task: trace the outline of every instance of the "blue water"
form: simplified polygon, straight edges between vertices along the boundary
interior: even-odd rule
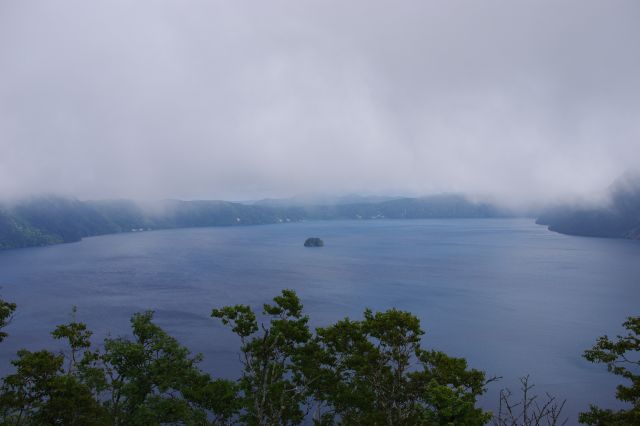
[[[572,237],[553,233],[527,219],[485,219],[477,220],[400,220],[315,222],[247,227],[184,229],[90,237],[79,243],[0,252],[0,283],[2,296],[20,305],[8,332],[11,336],[0,345],[0,372],[6,373],[17,348],[57,347],[47,334],[55,325],[69,320],[72,306],[78,306],[78,318],[90,324],[99,342],[106,334],[127,335],[130,314],[149,309],[156,311],[157,322],[193,350],[205,354],[204,368],[218,376],[235,377],[239,371],[236,338],[209,316],[212,308],[240,302],[258,307],[284,288],[296,289],[315,325],[326,325],[344,316],[359,317],[365,306],[377,310],[395,307],[416,313],[427,331],[423,345],[467,358],[471,366],[504,378],[491,386],[481,403],[490,409],[497,404],[497,391],[501,386],[517,387],[517,377],[530,373],[539,393],[546,391],[568,399],[566,413],[573,417],[590,402],[613,406],[616,380],[601,366],[591,365],[580,356],[601,334],[616,334],[626,316],[640,314],[640,243],[631,241]],[[325,248],[305,248],[301,245],[308,236],[320,236],[325,242]]]

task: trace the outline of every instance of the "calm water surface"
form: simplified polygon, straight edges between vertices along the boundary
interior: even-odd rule
[[[98,341],[108,334],[127,335],[131,313],[153,309],[158,323],[196,352],[205,354],[204,368],[218,376],[235,377],[239,371],[236,338],[209,316],[212,308],[240,302],[258,307],[286,287],[298,291],[315,325],[325,325],[345,316],[359,317],[365,306],[377,310],[395,307],[418,314],[426,331],[424,345],[467,358],[472,366],[503,377],[482,401],[489,409],[497,404],[497,391],[502,386],[517,387],[517,378],[529,373],[539,392],[547,391],[568,398],[567,414],[573,416],[590,402],[613,406],[615,381],[602,367],[588,364],[580,355],[600,334],[616,334],[626,316],[640,314],[640,246],[638,242],[565,236],[550,232],[528,219],[484,219],[480,220],[342,221],[226,228],[183,229],[93,237],[74,244],[0,252],[0,284],[3,297],[20,305],[8,330],[10,337],[0,345],[0,372],[5,373],[18,348],[56,347],[47,334],[55,325],[69,320],[72,306],[78,306],[78,318],[91,326]],[[326,246],[317,250],[301,246],[309,235],[323,237]]]

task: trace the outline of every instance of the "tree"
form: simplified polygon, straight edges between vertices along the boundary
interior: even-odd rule
[[[76,361],[74,356],[66,373],[63,367],[65,357],[61,354],[57,354],[44,350],[33,352],[20,349],[17,360],[11,361],[17,372],[4,378],[0,390],[0,413],[2,424],[13,425],[48,424],[87,425],[100,425],[107,424],[103,409],[95,399],[89,387],[74,374]],[[75,353],[86,344],[90,335],[80,324],[74,323],[66,328],[61,326],[53,333],[56,338],[68,336]],[[0,300],[0,328],[5,327],[16,308],[15,304]],[[0,333],[0,342],[7,334]],[[55,335],[60,329],[60,335]]]
[[[0,397],[0,412],[2,416],[2,424],[17,425],[58,424],[73,425],[103,425],[107,423],[104,410],[94,398],[90,389],[75,376],[65,372],[63,367],[64,357],[45,350],[33,352],[22,350],[18,352],[18,359],[11,363],[17,368],[15,373],[4,378],[2,385]]]
[[[307,346],[312,336],[308,326],[308,317],[302,314],[303,305],[293,290],[283,290],[280,295],[273,298],[274,304],[264,304],[262,314],[269,319],[268,327],[263,324],[258,325],[257,317],[251,308],[245,305],[229,306],[212,310],[212,317],[221,319],[222,323],[231,327],[232,331],[239,336],[241,344],[243,375],[239,381],[243,411],[241,419],[249,425],[274,425],[299,424],[304,420],[306,413],[305,409],[310,395],[309,384],[303,371],[306,355]]]
[[[198,368],[199,356],[191,356],[188,350],[152,322],[153,312],[134,315],[131,320],[134,339],[120,338],[106,338],[103,350],[92,348],[91,333],[86,324],[75,321],[75,308],[72,322],[57,327],[52,334],[55,339],[66,339],[71,352],[56,354],[45,350],[34,352],[23,350],[18,353],[18,359],[13,362],[17,372],[3,379],[0,395],[1,424],[16,425],[63,424],[70,425],[143,425],[178,424],[200,425],[228,423],[236,411],[236,391],[234,383],[224,380],[214,380]]]
[[[618,335],[614,340],[605,335],[599,338],[594,346],[582,355],[589,361],[595,363],[602,363],[607,365],[608,371],[630,381],[629,385],[617,385],[616,399],[630,404],[630,408],[615,411],[610,409],[602,409],[592,404],[588,412],[580,413],[579,422],[590,425],[625,425],[640,424],[640,317],[629,317],[622,325],[628,331],[626,335]]]
[[[16,307],[17,307],[15,303],[8,302],[0,298],[0,343],[7,337],[7,333],[1,330],[5,327],[10,323],[12,316],[15,311]]]
[[[520,378],[521,385],[520,392],[521,397],[515,401],[512,400],[513,393],[508,389],[502,389],[500,392],[500,401],[497,415],[495,417],[493,423],[497,426],[533,426],[546,425],[550,426],[565,425],[569,419],[562,419],[562,413],[566,400],[558,401],[556,397],[546,393],[545,398],[541,399],[536,395],[531,392],[535,385],[529,383],[529,376],[525,376]]]
[[[480,425],[489,421],[490,414],[476,407],[476,398],[484,392],[486,382],[484,373],[468,368],[465,359],[450,357],[441,352],[422,350],[420,343],[423,333],[418,319],[409,313],[394,309],[376,313],[366,309],[363,321],[343,320],[329,327],[317,329],[315,335],[308,328],[308,317],[302,314],[302,304],[291,289],[274,298],[274,305],[264,304],[263,316],[269,319],[268,327],[260,323],[250,306],[239,305],[213,309],[212,316],[220,319],[240,337],[243,367],[243,375],[238,384],[242,392],[243,422],[255,425],[300,424],[309,412],[315,424],[370,424],[375,425],[452,424]]]
[[[140,425],[185,422],[189,424],[206,424],[207,418],[213,417],[215,423],[225,423],[234,413],[235,388],[232,383],[225,380],[214,380],[207,374],[199,370],[197,365],[201,360],[201,356],[191,356],[188,349],[152,322],[153,312],[135,314],[131,320],[134,340],[124,338],[106,339],[101,358],[107,378],[107,399],[105,404],[116,425]]]
[[[153,322],[153,311],[136,314],[131,318],[132,337],[106,338],[102,347],[92,345],[92,333],[84,323],[77,321],[74,307],[72,321],[54,328],[53,338],[66,341],[69,350],[59,353],[21,350],[13,364],[17,371],[3,379],[0,389],[0,424],[13,425],[57,424],[98,426],[109,425],[151,425],[172,424],[201,425],[238,423],[252,425],[296,425],[312,419],[315,424],[428,425],[480,425],[490,420],[490,414],[476,407],[476,401],[487,383],[483,372],[468,368],[465,360],[420,347],[423,333],[417,316],[395,309],[375,313],[367,309],[361,321],[345,319],[327,327],[311,331],[300,300],[292,290],[285,290],[262,308],[263,323],[246,304],[213,309],[212,314],[239,336],[241,343],[243,374],[237,382],[213,379],[199,368],[200,355],[195,355]]]
[[[316,419],[318,423],[333,423],[337,417],[344,424],[401,425],[421,424],[442,425],[454,424],[479,425],[486,423],[492,415],[475,407],[476,398],[483,393],[486,382],[484,372],[468,369],[465,359],[450,357],[441,352],[424,350],[421,346],[421,337],[424,333],[417,317],[407,312],[393,309],[384,312],[375,313],[366,309],[363,321],[353,321],[347,318],[332,326],[317,330],[317,341],[324,353],[321,368],[324,373],[321,380],[316,380],[316,398],[327,401],[330,409]]]

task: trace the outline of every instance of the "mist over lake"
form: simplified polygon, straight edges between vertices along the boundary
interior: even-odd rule
[[[77,319],[87,322],[99,343],[110,331],[112,335],[128,334],[131,313],[154,309],[157,323],[195,352],[204,353],[203,367],[217,377],[237,378],[240,372],[237,338],[209,316],[213,307],[240,303],[259,308],[284,288],[296,289],[315,326],[322,326],[344,317],[359,318],[366,307],[379,311],[393,307],[416,313],[426,331],[424,346],[467,358],[470,366],[503,377],[482,400],[483,407],[495,408],[500,387],[518,388],[517,377],[530,374],[538,393],[546,391],[568,400],[566,410],[572,424],[590,402],[615,408],[614,388],[618,381],[601,366],[590,364],[580,356],[602,334],[615,335],[626,316],[639,314],[640,244],[636,241],[572,237],[551,232],[529,219],[449,219],[445,220],[390,220],[311,222],[243,227],[182,229],[121,234],[87,238],[78,243],[0,252],[0,281],[2,297],[18,304],[17,312],[7,330],[9,336],[0,348],[2,374],[7,372],[18,348],[38,349],[62,347],[48,336],[54,325],[69,321],[73,305],[78,307]],[[325,248],[305,248],[302,243],[310,236],[323,238]]]

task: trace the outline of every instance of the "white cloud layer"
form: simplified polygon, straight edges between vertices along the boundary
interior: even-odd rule
[[[243,199],[311,193],[353,193],[424,194],[447,191],[488,194],[512,203],[546,201],[601,189],[624,170],[637,165],[640,153],[640,1],[559,0],[325,1],[68,0],[57,2],[43,0],[0,2],[0,197],[47,192],[87,198],[212,198]]]

